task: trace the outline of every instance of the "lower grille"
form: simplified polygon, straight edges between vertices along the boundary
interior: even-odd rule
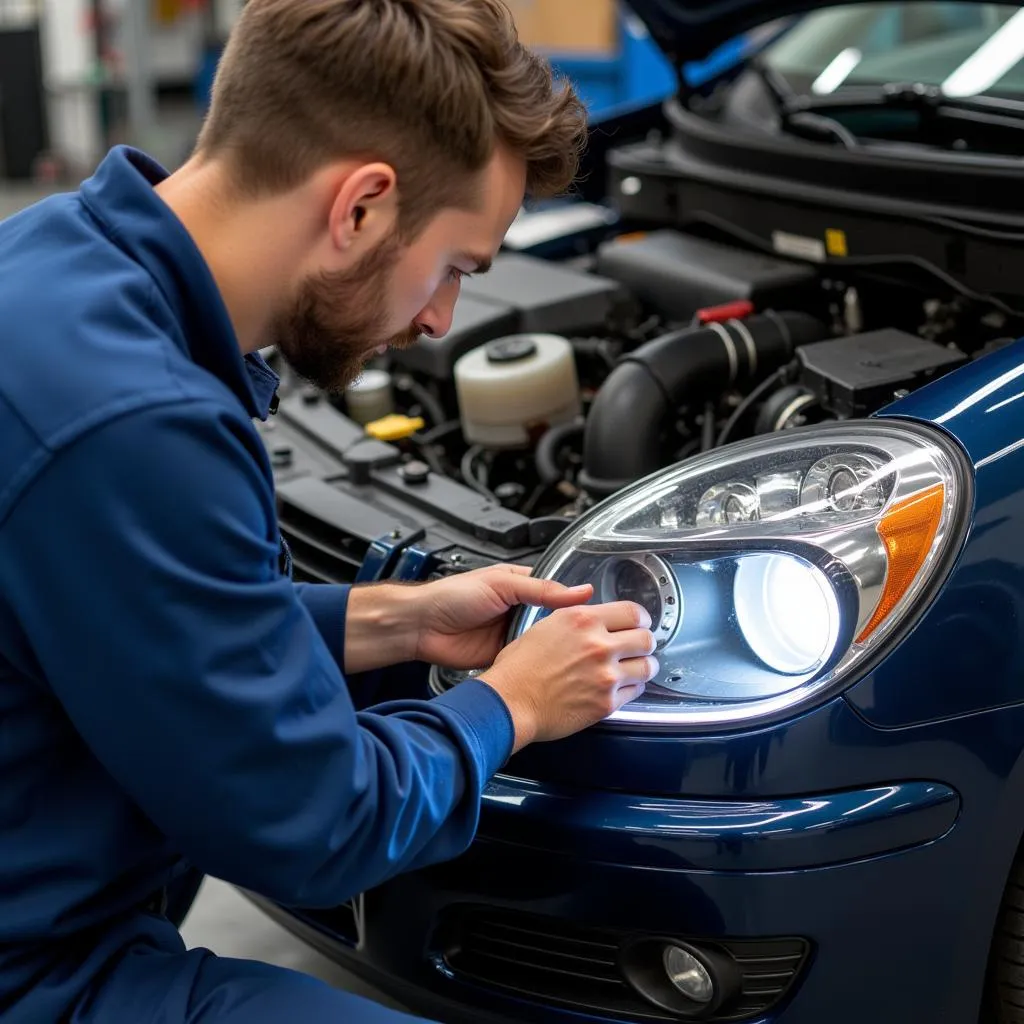
[[[460,908],[445,920],[439,933],[441,952],[448,967],[456,976],[476,984],[506,990],[526,999],[639,1021],[663,1022],[687,1019],[686,1015],[666,1010],[645,999],[631,982],[623,965],[623,949],[645,936],[630,932],[587,928],[557,919],[489,908]],[[724,958],[734,965],[740,980],[738,991],[711,1016],[701,1019],[717,1022],[738,1022],[757,1017],[776,1005],[790,989],[809,955],[809,945],[804,939],[710,940],[681,936],[660,936]]]

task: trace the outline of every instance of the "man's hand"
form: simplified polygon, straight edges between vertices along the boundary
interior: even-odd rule
[[[554,610],[583,605],[593,597],[593,589],[589,584],[574,588],[568,588],[552,581],[533,578],[529,567],[513,565],[498,565],[433,582],[417,588],[415,660],[453,669],[485,668],[492,664],[504,646],[512,610],[521,604]]]
[[[582,608],[570,608],[553,612],[504,649],[482,679],[502,697],[514,722],[515,736],[513,753],[532,742],[558,740],[595,724],[644,692],[647,683],[659,673],[659,663],[653,655],[656,645],[649,613],[641,606],[627,601]]]
[[[485,668],[492,664],[505,643],[511,609],[524,604],[558,610],[584,604],[594,595],[590,584],[571,589],[556,583],[533,578],[528,566],[498,565],[421,585],[385,584],[352,587],[345,624],[345,672],[354,674],[415,660],[454,669]]]

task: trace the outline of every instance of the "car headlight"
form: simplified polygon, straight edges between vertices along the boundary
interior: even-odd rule
[[[670,726],[732,724],[782,713],[821,699],[850,683],[919,617],[944,579],[963,541],[972,505],[972,471],[957,447],[936,429],[892,418],[791,431],[732,445],[644,479],[597,506],[563,533],[535,568],[535,575],[568,584],[594,583],[594,603],[625,599],[641,604],[651,613],[661,670],[644,695],[616,712],[609,721]],[[509,640],[519,637],[548,612],[531,607],[518,613]]]

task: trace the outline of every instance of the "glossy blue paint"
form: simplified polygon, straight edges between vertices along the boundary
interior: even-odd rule
[[[812,943],[813,955],[795,990],[759,1024],[908,1024],[977,1024],[991,938],[1004,888],[1024,830],[1024,486],[1024,346],[1024,341],[952,373],[883,412],[936,424],[961,445],[975,472],[973,523],[960,558],[916,628],[896,643],[877,668],[842,694],[785,722],[713,735],[684,735],[601,726],[561,742],[532,746],[513,758],[486,792],[477,842],[459,860],[397,879],[365,897],[366,940],[358,951],[331,938],[332,916],[305,910],[306,935],[340,961],[423,1014],[453,1022],[579,1023],[600,1018],[461,980],[440,961],[439,926],[452,909],[468,904],[510,908],[580,925],[700,940],[800,936]]]
[[[989,768],[985,784],[1001,784],[1011,775],[1024,747],[1024,706],[936,722],[909,732],[876,729],[846,701],[839,697],[824,707],[769,729],[711,736],[659,736],[594,729],[569,740],[529,749],[509,762],[507,773],[586,793],[599,790],[700,799],[731,798],[772,798],[794,794],[805,795],[887,785],[900,779],[927,778],[947,784],[965,796],[976,788],[979,760]]]
[[[835,4],[835,0],[629,0],[629,8],[644,21],[652,37],[665,52],[680,62],[699,60],[738,34],[796,14]],[[866,3],[870,0],[845,0],[845,3]],[[946,5],[935,4],[939,9]]]
[[[423,530],[414,535],[396,534],[383,535],[371,544],[365,556],[356,578],[357,583],[377,582],[383,579],[392,577],[399,557],[410,544],[424,539],[425,535]]]
[[[468,985],[438,969],[436,927],[446,911],[467,903],[510,908],[577,924],[685,938],[805,936],[814,942],[813,961],[788,1004],[765,1020],[782,1024],[862,1024],[866,1018],[884,1024],[929,1021],[974,1023],[988,941],[979,941],[1001,887],[978,875],[987,866],[980,820],[963,833],[960,823],[943,839],[911,850],[829,867],[767,872],[651,869],[601,862],[604,843],[579,841],[570,849],[535,848],[526,834],[511,842],[493,838],[494,816],[488,808],[477,843],[459,860],[388,884],[366,897],[367,940],[360,952],[335,947],[334,957],[431,1017],[448,1021],[478,1021],[482,1010],[500,1011],[505,1021],[567,1022],[592,1019]],[[937,899],[936,879],[952,880]],[[964,826],[971,812],[965,803]]]
[[[1024,342],[1019,341],[936,382],[883,411],[883,415],[911,417],[938,424],[961,443],[976,470],[975,516],[971,536],[955,573],[910,640],[898,648],[875,672],[848,693],[848,699],[869,721],[889,729],[1024,701],[1024,588],[1020,585],[1024,562],[1024,489]]]
[[[837,790],[858,778],[875,790],[880,779],[903,779],[916,770],[933,772],[964,797],[960,819],[946,836],[918,848],[826,867],[754,872],[726,869],[756,854],[756,845],[772,841],[764,832],[720,846],[718,870],[699,865],[669,869],[693,857],[694,836],[678,834],[662,839],[655,864],[617,856],[617,850],[647,841],[627,808],[644,798],[563,787],[556,805],[532,799],[557,787],[501,778],[495,791],[502,801],[485,800],[478,841],[464,858],[394,882],[367,897],[368,941],[360,952],[333,951],[336,957],[433,1017],[451,1021],[485,1020],[484,1008],[502,1014],[502,1020],[552,1022],[590,1019],[470,987],[438,970],[426,954],[443,908],[467,902],[529,910],[572,921],[687,937],[803,935],[815,942],[814,962],[796,993],[771,1024],[860,1024],[868,1012],[878,1024],[923,1020],[974,1024],[994,916],[1020,836],[1020,808],[1024,803],[1024,773],[1021,766],[1024,706],[938,722],[909,731],[875,730],[843,700],[762,733],[705,738],[664,738],[645,747],[594,729],[587,735],[602,744],[583,765],[564,743],[548,745],[552,763],[625,770],[632,759],[650,766],[671,749],[691,755],[677,760],[677,790],[717,795],[714,805],[743,792],[815,794]],[[805,858],[827,864],[833,837],[808,831]],[[609,815],[607,798],[623,813]],[[779,795],[767,803],[797,803]]]
[[[424,578],[430,555],[430,549],[414,544],[403,551],[395,568],[392,579],[408,582],[415,582]]]
[[[959,798],[951,788],[937,783],[913,782],[800,798],[769,800],[702,801],[630,796],[618,793],[594,793],[583,795],[522,780],[495,778],[484,794],[489,838],[559,853],[588,853],[603,862],[642,867],[728,871],[777,871],[837,864],[913,847],[942,838],[954,825],[959,811]]]

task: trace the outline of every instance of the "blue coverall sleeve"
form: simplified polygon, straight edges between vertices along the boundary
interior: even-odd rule
[[[258,438],[249,421],[210,400],[181,400],[109,421],[54,455],[0,527],[0,583],[39,666],[39,672],[94,755],[152,822],[204,871],[292,905],[333,905],[402,871],[455,856],[467,848],[477,826],[481,789],[510,753],[514,733],[507,709],[494,690],[475,680],[431,701],[395,702],[357,713],[332,650],[291,581],[279,574],[273,491]]]
[[[295,591],[311,616],[339,668],[344,672],[344,643],[347,608],[351,589],[350,585],[295,583]],[[384,676],[381,671],[371,671],[364,673],[349,673],[345,676],[350,696],[356,709],[363,710],[372,702]]]
[[[344,671],[344,641],[347,610],[351,587],[347,585],[296,583],[294,586],[296,594],[311,616],[331,654],[340,668]]]

